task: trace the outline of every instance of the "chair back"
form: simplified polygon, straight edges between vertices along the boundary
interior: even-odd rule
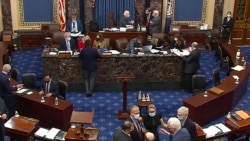
[[[192,78],[192,87],[193,95],[194,95],[198,92],[202,90],[205,90],[206,88],[206,79],[205,75],[195,74],[197,75],[193,75]]]
[[[216,86],[220,84],[220,70],[221,69],[217,68],[213,70],[213,76],[214,82],[214,86]]]
[[[47,32],[47,36],[52,37],[53,33],[53,32],[58,31],[60,31],[60,25],[58,24],[43,24],[42,26],[41,24],[41,29],[42,31],[46,31]]]
[[[64,80],[60,80],[58,81],[59,91],[59,98],[61,98],[65,100],[66,99],[67,89],[68,91],[68,86],[67,82],[63,81]]]
[[[109,26],[109,28],[116,28],[117,26],[117,24],[114,19],[114,13],[111,11],[107,13],[107,18]]]
[[[36,89],[37,88],[36,81],[36,74],[34,73],[24,73],[22,76],[22,82],[24,85],[24,87],[32,89]]]
[[[19,73],[18,69],[14,68],[13,69],[12,67],[10,76],[13,80],[17,81],[18,79]]]
[[[161,40],[164,41],[167,36],[167,34],[165,33],[152,33],[152,38],[156,38]]]
[[[108,49],[112,49],[112,47],[110,45],[110,38],[104,38],[104,40],[106,43],[106,48]]]
[[[116,49],[119,51],[121,51],[125,50],[128,43],[128,39],[126,38],[122,38],[120,39],[116,39],[115,41],[116,45]]]
[[[61,40],[64,39],[64,33],[66,32],[60,31],[56,31],[52,33],[52,48],[58,48]]]

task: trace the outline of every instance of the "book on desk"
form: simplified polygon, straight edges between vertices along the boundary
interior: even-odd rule
[[[50,140],[65,140],[66,132],[59,129],[55,128],[48,129],[40,127],[35,133],[35,136],[39,138],[42,138]]]

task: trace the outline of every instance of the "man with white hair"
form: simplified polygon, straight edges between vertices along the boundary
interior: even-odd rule
[[[9,115],[10,115],[9,117],[13,116],[15,112],[15,105],[14,98],[12,92],[12,91],[16,91],[18,88],[22,88],[23,86],[23,84],[19,84],[15,86],[11,86],[10,83],[8,73],[10,72],[11,68],[12,67],[8,64],[4,64],[2,70],[2,72],[0,74],[0,96],[4,101],[6,104],[7,108],[9,111]]]
[[[198,69],[200,69],[200,64],[199,60],[201,52],[200,51],[198,48],[198,44],[197,42],[193,42],[191,47],[190,54],[187,56],[183,56],[183,59],[185,63],[184,74],[185,72],[185,78],[186,82],[185,83],[187,87],[186,88],[187,91],[191,93],[192,93],[192,76],[197,73]]]
[[[182,127],[182,128],[186,128],[188,131],[191,137],[191,141],[196,141],[197,139],[197,134],[196,127],[193,121],[189,118],[188,117],[189,109],[187,107],[183,106],[181,106],[177,111],[177,116],[181,123]]]
[[[145,135],[145,141],[155,141],[155,135],[151,132],[146,132]]]
[[[189,133],[187,129],[181,127],[181,123],[178,118],[174,117],[170,117],[172,118],[169,118],[168,123],[168,129],[171,131],[169,132],[162,128],[160,129],[160,133],[167,135],[169,135],[171,139],[171,141],[191,141],[191,138]]]
[[[159,33],[160,31],[160,21],[159,10],[153,10],[152,16],[154,17],[150,20],[149,29],[149,34],[155,33]]]
[[[125,10],[122,17],[120,18],[119,23],[119,27],[126,27],[126,25],[134,24],[134,20],[129,20],[130,14],[129,10]]]

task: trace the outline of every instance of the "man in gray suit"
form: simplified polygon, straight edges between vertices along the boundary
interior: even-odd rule
[[[153,17],[150,21],[149,30],[149,34],[155,33],[159,33],[160,31],[160,22],[159,11],[158,10],[154,10],[152,14]]]
[[[134,130],[134,126],[132,122],[131,121],[127,121],[127,120],[123,123],[122,128],[115,129],[117,130],[115,131],[113,137],[113,141],[132,141],[131,136],[130,138],[130,133]]]

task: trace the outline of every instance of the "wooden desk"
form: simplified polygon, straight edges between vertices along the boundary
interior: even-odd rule
[[[118,39],[123,38],[127,38],[128,40],[129,41],[134,38],[140,35],[143,37],[143,43],[147,43],[146,42],[147,33],[145,32],[89,32],[89,34],[88,34],[92,40],[94,40],[97,34],[97,33],[101,33],[102,34],[104,38],[109,38],[110,40],[110,47],[111,45],[112,49],[116,49],[116,45],[115,40]]]
[[[93,112],[81,112],[73,111],[72,114],[70,122],[73,123],[89,124],[92,124],[93,120],[94,114]]]
[[[65,131],[70,127],[70,120],[73,109],[73,104],[67,101],[60,99],[58,99],[58,105],[55,105],[55,97],[45,97],[45,101],[43,104],[41,101],[41,95],[39,95],[37,91],[33,91],[33,94],[29,95],[23,94],[14,94],[14,98],[16,103],[17,111],[22,115],[29,117],[35,118],[40,120],[40,125],[43,127],[47,128],[51,128],[53,127],[61,129]],[[17,83],[13,80],[11,80],[11,84],[14,85]]]
[[[6,135],[11,137],[15,139],[27,140],[31,139],[30,138],[35,132],[39,127],[39,120],[22,116],[16,117],[13,116],[4,124],[5,128],[5,133]]]
[[[70,128],[67,133],[65,137],[65,141],[98,141],[98,139],[99,129],[97,128],[86,128],[84,129],[84,133],[85,133],[89,134],[86,136],[86,135],[82,137],[80,137],[80,132],[81,128],[82,127],[78,126],[75,128]]]
[[[216,95],[208,91],[208,97],[204,97],[202,92],[198,94],[197,95],[184,100],[183,105],[189,108],[189,117],[200,125],[202,126],[220,117],[225,115],[237,104],[241,97],[245,94],[247,87],[247,86],[249,74],[248,68],[239,72],[237,71],[232,71],[228,77],[219,85],[217,87],[225,91],[224,92],[224,93],[220,95]],[[228,45],[226,41],[220,41],[220,43],[224,50],[228,53],[234,64],[236,64],[235,55],[236,57],[237,48],[233,46],[229,45]],[[239,80],[239,84],[235,84],[235,80],[233,79],[232,75],[238,75],[240,79]],[[241,62],[241,57],[238,62],[241,66],[244,62]],[[241,56],[242,58],[242,54],[241,52]]]

